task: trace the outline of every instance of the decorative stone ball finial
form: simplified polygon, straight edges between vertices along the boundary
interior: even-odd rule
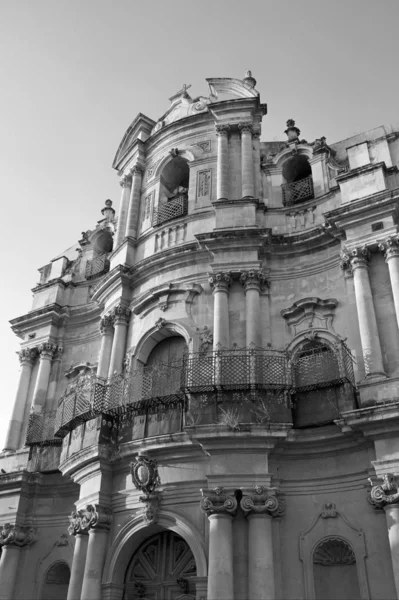
[[[243,80],[246,85],[251,88],[255,88],[257,82],[255,78],[252,76],[252,72],[249,70],[247,70],[245,74],[245,78]]]
[[[290,142],[298,140],[298,138],[301,132],[300,131],[295,125],[295,121],[292,119],[288,119],[286,123],[287,127],[287,128],[284,133],[287,135],[288,139],[289,143]]]
[[[104,216],[106,220],[110,221],[113,220],[113,219],[115,215],[115,211],[112,207],[112,201],[108,198],[105,202],[105,206],[101,211],[101,212]]]

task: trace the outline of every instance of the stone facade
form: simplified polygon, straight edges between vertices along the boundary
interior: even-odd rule
[[[21,340],[19,385],[4,449],[0,456],[0,599],[132,600],[162,598],[186,600],[230,600],[344,598],[399,598],[399,440],[399,256],[398,201],[399,134],[384,126],[329,146],[324,136],[308,143],[290,118],[282,142],[259,141],[267,106],[261,103],[251,72],[243,79],[209,78],[209,96],[193,98],[187,85],[170,98],[170,109],[156,122],[140,113],[127,130],[113,162],[122,189],[118,213],[107,199],[100,219],[74,246],[41,268],[31,311],[10,323]]]

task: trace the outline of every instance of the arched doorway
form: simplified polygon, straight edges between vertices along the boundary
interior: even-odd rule
[[[66,600],[68,592],[68,588],[70,579],[70,570],[68,564],[62,561],[60,561],[55,563],[47,570],[43,587],[41,598],[43,600]]]
[[[149,354],[146,365],[146,372],[152,374],[152,393],[153,397],[159,396],[172,395],[180,390],[181,384],[182,362],[184,353],[187,349],[186,343],[183,337],[179,336],[171,336],[158,343]]]
[[[338,537],[331,537],[324,540],[317,545],[313,554],[315,597],[319,600],[346,600],[349,598],[352,600],[360,600],[361,596],[357,572],[355,555],[353,550],[349,543]]]
[[[145,600],[174,600],[183,597],[187,600],[195,599],[195,584],[189,579],[196,576],[196,568],[194,556],[185,540],[173,531],[163,531],[154,535],[142,543],[134,554],[127,568],[124,586],[124,600],[137,600],[145,598]]]

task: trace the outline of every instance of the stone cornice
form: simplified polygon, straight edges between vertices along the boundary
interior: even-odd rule
[[[372,163],[355,168],[357,169],[352,169],[346,172],[336,176],[336,181],[340,183],[341,182],[346,181],[363,174],[378,170],[382,168],[385,172],[388,170],[384,161],[376,163]]]
[[[399,396],[398,399],[355,410],[343,412],[340,419],[335,422],[341,428],[343,432],[354,431],[359,431],[373,439],[393,434],[397,436],[399,432]],[[398,381],[399,384],[399,378],[390,378]]]
[[[57,324],[62,316],[63,307],[57,303],[53,303],[38,309],[36,309],[20,317],[15,318],[10,321],[10,324],[13,332],[20,336],[23,335],[24,331],[34,327],[38,327],[47,324]]]
[[[45,282],[47,283],[39,284],[30,290],[34,293],[36,293],[52,287],[55,285],[61,285],[65,288],[71,285],[75,286],[74,282],[66,282],[61,278],[56,278]]]

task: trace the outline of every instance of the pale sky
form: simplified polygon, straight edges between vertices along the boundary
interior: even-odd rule
[[[120,191],[116,174],[110,167],[122,135],[139,111],[157,120],[169,108],[168,98],[186,83],[192,96],[207,94],[206,77],[244,77],[246,69],[252,69],[262,101],[268,104],[268,114],[263,121],[262,140],[284,139],[285,120],[293,117],[308,142],[323,135],[332,143],[374,127],[399,121],[399,78],[397,74],[399,4],[398,0],[291,0],[151,0],[0,0],[0,188],[4,229],[1,250],[2,288],[0,318],[1,352],[0,451],[3,445],[18,378],[18,340],[8,326],[9,319],[25,314],[31,309],[31,289],[39,279],[37,269],[77,241],[82,231],[94,227],[106,198],[111,198],[118,210]]]

